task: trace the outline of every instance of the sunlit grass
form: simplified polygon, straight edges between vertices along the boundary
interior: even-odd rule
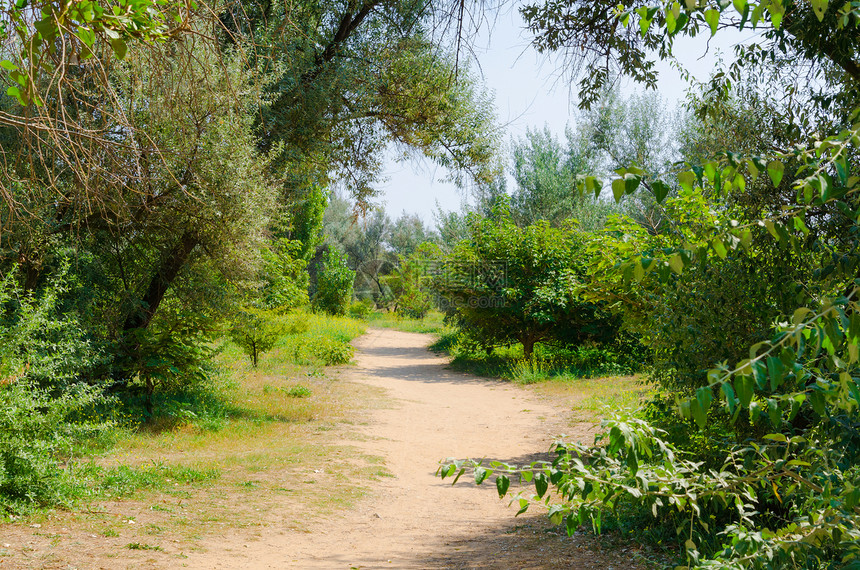
[[[226,340],[219,344],[216,363],[221,372],[195,396],[182,395],[189,401],[181,418],[158,418],[145,424],[126,422],[127,427],[116,430],[114,447],[101,446],[99,457],[78,457],[67,466],[76,474],[74,480],[87,490],[67,513],[36,512],[24,521],[79,527],[104,537],[116,537],[126,544],[161,545],[160,540],[193,541],[224,528],[262,525],[273,516],[298,529],[306,520],[345,508],[362,496],[369,483],[388,474],[377,458],[365,456],[349,445],[353,425],[371,408],[383,404],[382,391],[341,379],[342,369],[330,367],[314,351],[314,344],[342,347],[364,331],[365,323],[351,319],[301,313],[308,328],[283,340],[272,351],[262,354],[256,370],[242,350]],[[79,508],[97,501],[100,507]]]
[[[406,332],[441,334],[448,328],[444,321],[444,315],[437,311],[431,311],[426,315],[424,319],[415,319],[399,316],[395,313],[384,311],[377,311],[370,314],[368,321],[369,325],[373,327],[384,328],[389,328]]]

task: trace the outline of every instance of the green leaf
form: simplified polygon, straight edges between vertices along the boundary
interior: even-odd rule
[[[672,12],[666,10],[665,16],[667,29],[670,34],[672,34],[676,31],[677,22],[676,18]]]
[[[680,275],[682,273],[684,266],[683,257],[679,254],[675,254],[669,258],[668,263],[671,269],[676,273]]]
[[[720,16],[720,12],[715,9],[709,9],[705,11],[704,16],[705,20],[708,24],[711,30],[711,36],[713,37],[716,33],[718,29],[719,20]]]
[[[782,162],[774,160],[767,164],[767,171],[770,178],[774,186],[778,187],[783,177],[785,167]]]
[[[116,57],[121,60],[125,58],[127,51],[127,45],[125,41],[121,38],[117,39],[111,39],[110,43]]]
[[[721,388],[726,397],[726,401],[729,413],[733,414],[736,408],[738,403],[736,395],[734,390],[729,382],[726,382],[721,385]]]
[[[480,466],[477,466],[474,471],[474,475],[476,484],[479,485],[483,483],[483,482],[491,472],[488,470]]]
[[[612,183],[612,191],[616,202],[620,202],[621,198],[624,196],[625,190],[626,185],[624,179],[615,179]]]
[[[86,46],[92,48],[95,42],[95,33],[88,28],[83,27],[79,27],[76,35]]]
[[[703,409],[698,399],[694,399],[690,401],[690,411],[693,418],[696,423],[700,428],[704,428],[707,424],[707,414],[705,409]]]
[[[630,172],[624,174],[625,192],[626,194],[630,194],[634,193],[640,184],[642,179],[641,175]]]
[[[721,259],[725,259],[727,256],[727,249],[724,244],[720,238],[715,238],[712,242],[712,246],[714,250]]]
[[[593,176],[587,176],[585,179],[585,188],[586,192],[593,192],[595,199],[601,193],[603,184],[601,180]]]
[[[21,93],[20,88],[16,86],[10,86],[6,91],[6,95],[16,98],[22,106],[26,106],[28,103],[25,96]]]
[[[499,475],[496,479],[496,485],[498,493],[500,498],[503,498],[506,494],[510,485],[510,480],[508,476],[504,475]]]
[[[676,28],[674,33],[677,33],[684,29],[689,19],[688,13],[681,13],[677,18],[676,24]]]
[[[740,404],[743,408],[747,408],[750,404],[754,393],[753,388],[753,379],[748,375],[738,375],[734,381],[734,388],[739,398]]]
[[[703,173],[710,183],[716,185],[717,164],[713,162],[709,162],[703,166]]]
[[[695,174],[691,171],[685,171],[678,174],[678,179],[680,184],[683,188],[689,192],[692,192],[694,183],[696,179]]]
[[[819,21],[823,21],[824,16],[828,6],[828,0],[809,0],[814,12]]]
[[[767,413],[772,425],[777,428],[782,425],[781,411],[778,403],[776,399],[770,398],[767,401],[768,406]]]
[[[10,71],[14,71],[19,69],[19,67],[10,61],[8,60],[0,60],[0,67],[1,67]]]
[[[712,402],[713,396],[712,392],[710,387],[705,386],[698,389],[696,393],[696,399],[699,403],[703,411],[706,412],[708,411]]]
[[[634,450],[632,449],[628,449],[626,457],[626,463],[631,473],[635,476],[638,471],[639,464],[638,459]]]
[[[651,187],[656,200],[658,203],[662,203],[670,191],[671,189],[668,185],[663,182],[659,180],[656,180],[651,183]]]
[[[536,474],[534,480],[536,493],[538,498],[542,498],[546,493],[548,489],[549,481],[545,473],[541,472],[541,473]]]

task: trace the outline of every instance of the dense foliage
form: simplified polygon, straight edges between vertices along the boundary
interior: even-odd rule
[[[513,222],[506,204],[502,203],[489,219],[473,215],[469,219],[469,239],[461,241],[445,258],[434,281],[434,288],[454,318],[480,344],[488,348],[498,344],[517,342],[522,344],[525,357],[529,359],[537,342],[583,343],[611,341],[617,331],[617,325],[598,303],[587,301],[583,297],[585,270],[585,238],[572,223],[562,228],[553,228],[545,220],[522,229]]]
[[[444,464],[440,474],[451,477],[470,466],[479,484],[493,474],[501,497],[508,493],[512,475],[535,485],[516,496],[522,512],[532,504],[545,504],[552,520],[565,523],[569,532],[588,522],[599,532],[607,519],[635,519],[637,531],[677,538],[686,568],[860,568],[858,544],[858,391],[857,238],[860,130],[857,5],[849,4],[764,2],[664,4],[549,2],[523,8],[539,48],[567,51],[577,66],[605,56],[618,71],[650,84],[656,79],[646,49],[669,59],[676,34],[719,33],[723,27],[756,28],[761,34],[739,48],[728,73],[717,73],[691,102],[695,116],[684,130],[683,158],[670,173],[647,172],[641,165],[621,165],[611,186],[617,200],[647,190],[661,215],[651,227],[631,218],[612,219],[592,243],[589,299],[607,303],[653,352],[661,395],[641,416],[607,419],[595,447],[558,442],[556,460],[523,466],[456,461]],[[597,101],[609,73],[591,73],[581,82],[584,107]],[[600,181],[587,176],[580,178],[582,191],[593,191]],[[798,68],[817,80],[807,85],[796,82]],[[590,32],[605,22],[614,30],[602,36]]]

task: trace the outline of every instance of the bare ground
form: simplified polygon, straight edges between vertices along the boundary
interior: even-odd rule
[[[369,492],[353,506],[325,516],[292,507],[287,496],[280,505],[256,508],[252,490],[231,490],[220,499],[226,516],[196,536],[163,541],[157,552],[138,552],[122,546],[128,538],[96,536],[96,525],[76,525],[74,514],[61,515],[44,525],[0,527],[0,570],[7,568],[316,568],[345,569],[361,568],[600,569],[645,569],[638,547],[580,532],[570,538],[548,523],[541,512],[514,518],[515,509],[497,498],[494,486],[460,482],[454,487],[434,476],[439,460],[450,456],[494,459],[519,464],[547,457],[545,453],[556,434],[589,442],[594,435],[591,423],[569,424],[569,409],[550,399],[506,383],[473,377],[446,369],[447,360],[426,350],[431,336],[373,328],[357,342],[357,366],[344,369],[342,379],[385,391],[392,405],[355,414],[361,420],[348,427],[356,431],[342,445],[359,448],[363,457],[381,457],[390,476],[368,482]],[[145,525],[153,507],[124,501],[97,505],[103,516]],[[255,510],[264,518],[254,524],[229,525],[230,515],[251,521]],[[163,506],[181,516],[183,500]],[[301,489],[303,493],[325,492],[325,485]],[[318,470],[317,479],[327,477],[324,469]]]
[[[494,486],[459,483],[454,487],[434,476],[439,460],[450,456],[494,459],[520,464],[544,457],[554,436],[565,432],[572,438],[591,439],[591,424],[583,424],[572,434],[564,411],[518,387],[499,382],[469,376],[446,369],[447,360],[426,350],[431,336],[384,329],[372,329],[358,341],[358,365],[350,374],[350,380],[385,389],[396,402],[394,407],[375,411],[369,425],[359,427],[367,437],[359,445],[366,453],[382,456],[392,476],[383,478],[356,508],[327,520],[308,521],[304,534],[268,526],[255,537],[239,532],[203,543],[206,552],[189,556],[188,568],[571,568],[638,569],[631,547],[615,548],[584,534],[568,538],[548,524],[541,513],[514,519],[515,510],[497,496]]]

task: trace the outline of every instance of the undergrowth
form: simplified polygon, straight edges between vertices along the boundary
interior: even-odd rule
[[[203,445],[216,433],[218,441],[241,439],[268,424],[290,424],[324,416],[323,407],[332,404],[306,384],[328,382],[322,370],[327,365],[348,363],[354,355],[350,341],[364,332],[364,324],[353,319],[301,313],[295,316],[308,324],[298,332],[284,337],[275,349],[262,357],[259,369],[253,372],[243,350],[227,339],[217,344],[204,381],[198,376],[158,389],[149,397],[134,393],[108,394],[96,386],[64,380],[62,389],[41,386],[17,371],[27,369],[6,364],[6,376],[0,375],[0,519],[31,514],[58,506],[72,508],[82,501],[122,498],[141,490],[172,490],[175,484],[202,484],[219,478],[219,468],[207,463],[206,467],[157,461],[148,465],[122,459],[120,465],[104,466],[101,459],[121,450],[138,450],[170,440],[175,433],[185,432]],[[294,381],[276,385],[303,376],[301,384]]]
[[[435,351],[449,354],[452,358],[451,364],[454,369],[482,376],[501,378],[524,384],[530,384],[549,380],[558,381],[635,374],[643,369],[642,361],[638,359],[636,354],[630,354],[620,347],[593,345],[571,346],[560,346],[549,344],[537,344],[531,357],[525,358],[521,344],[517,343],[505,346],[496,346],[488,350],[477,347],[460,329],[448,329],[443,331],[439,338],[430,348]]]

